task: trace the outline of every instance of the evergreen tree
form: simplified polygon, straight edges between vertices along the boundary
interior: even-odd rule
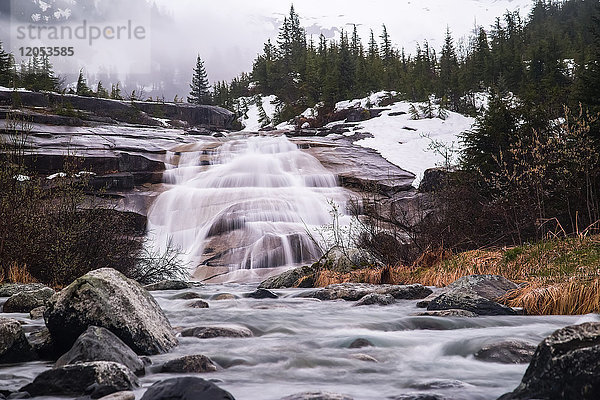
[[[96,95],[97,97],[102,98],[108,98],[109,96],[109,94],[107,90],[103,86],[101,81],[99,81],[97,86]]]
[[[190,86],[191,89],[190,94],[187,99],[188,102],[194,104],[211,104],[212,102],[209,83],[206,71],[202,60],[198,54],[197,60],[192,79]]]
[[[4,50],[0,41],[0,85],[5,86],[11,86],[13,82],[12,81],[12,58],[10,54],[4,51]]]
[[[113,84],[111,89],[110,98],[114,100],[123,100],[122,96],[121,95],[120,83],[115,84],[117,85]]]
[[[79,75],[76,88],[76,94],[80,96],[92,96],[93,94],[92,90],[88,87],[87,82],[83,74],[83,69],[81,69]]]
[[[459,79],[459,67],[456,52],[451,34],[449,28],[447,28],[445,41],[443,46],[439,64],[439,87],[437,93],[438,97],[448,99],[453,109],[457,111],[460,99]]]

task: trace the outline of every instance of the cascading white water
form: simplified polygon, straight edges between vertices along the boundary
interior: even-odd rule
[[[156,199],[149,213],[149,229],[153,241],[162,248],[169,242],[185,251],[184,261],[194,268],[201,265],[230,268],[228,270],[270,268],[294,265],[313,261],[321,255],[307,231],[331,222],[332,201],[343,207],[346,195],[338,185],[336,177],[325,169],[318,160],[302,151],[284,136],[253,136],[228,140],[216,148],[201,144],[186,147],[169,155],[175,167],[165,172],[165,182],[173,186]]]

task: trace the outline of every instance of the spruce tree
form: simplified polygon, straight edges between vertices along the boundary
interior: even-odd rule
[[[210,91],[210,87],[207,75],[203,61],[198,54],[196,65],[190,86],[191,89],[190,94],[187,99],[189,103],[196,104],[202,104],[207,105],[212,103],[211,95]]]
[[[87,82],[83,74],[83,69],[81,69],[79,75],[76,88],[76,94],[80,96],[90,96],[93,94],[92,90],[88,87]]]
[[[3,47],[0,41],[0,86],[11,86],[12,82],[12,72],[11,74],[12,66],[12,58],[10,54],[4,51]]]

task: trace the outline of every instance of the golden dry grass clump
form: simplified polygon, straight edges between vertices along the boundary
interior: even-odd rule
[[[360,269],[346,273],[324,270],[319,272],[316,277],[316,286],[325,286],[330,284],[348,282],[360,282],[378,284],[397,284],[420,283],[424,285],[443,287],[464,276],[475,274],[489,274],[500,275],[522,286],[518,289],[512,292],[502,300],[505,304],[515,307],[523,307],[528,314],[548,315],[553,314],[581,314],[600,312],[600,235],[585,237],[573,237],[561,239],[549,239],[537,243],[511,248],[469,251],[452,256],[445,251],[440,251],[424,254],[411,266],[397,266],[380,268]]]

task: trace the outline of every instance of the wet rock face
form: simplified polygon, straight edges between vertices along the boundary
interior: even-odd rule
[[[68,350],[79,336],[90,326],[103,327],[111,331],[138,354],[149,355],[163,353],[175,346],[177,342],[169,322],[158,304],[150,294],[136,282],[130,279],[113,269],[106,268],[93,271],[79,278],[66,288],[51,298],[45,313],[46,324],[58,347]]]
[[[19,293],[23,292],[40,290],[48,287],[44,285],[36,283],[29,284],[7,283],[5,284],[0,284],[0,297],[10,297]]]
[[[600,398],[600,323],[596,322],[567,327],[556,331],[541,342],[538,346],[520,385],[512,392],[501,396],[499,400],[553,399],[560,400],[574,399],[589,400]]]
[[[143,375],[145,368],[145,364],[127,345],[111,332],[104,328],[94,326],[90,326],[76,341],[71,349],[59,358],[55,365],[56,368],[80,362],[105,361],[117,362],[124,365],[138,375]]]
[[[33,359],[33,354],[30,346],[26,338],[22,327],[18,320],[5,318],[0,318],[0,364],[15,363],[29,361]]]
[[[448,310],[425,311],[412,314],[412,315],[417,316],[443,317],[466,317],[471,318],[479,316],[475,313],[470,311],[459,309],[446,309]]]
[[[261,288],[260,288],[255,291],[246,295],[246,297],[256,299],[277,299],[278,295],[269,290]]]
[[[318,263],[313,265],[300,267],[286,271],[279,275],[267,279],[260,284],[258,288],[269,289],[275,289],[301,287],[309,288],[314,286],[315,276],[319,269]]]
[[[213,383],[197,377],[183,377],[181,378],[175,378],[157,382],[150,387],[144,394],[141,400],[163,400],[167,399],[188,400],[235,400],[233,396],[228,392],[220,388]]]
[[[508,364],[521,364],[530,362],[536,349],[536,346],[527,342],[515,340],[508,340],[486,346],[481,349],[474,354],[474,357],[482,361],[493,362]]]
[[[377,305],[384,306],[392,304],[396,301],[393,296],[389,294],[381,294],[373,293],[365,296],[353,305],[356,306],[360,306]]]
[[[184,281],[165,280],[158,282],[154,283],[144,286],[145,289],[149,291],[177,290],[181,290],[188,289],[192,288],[192,284],[188,282]]]
[[[8,313],[27,313],[34,309],[45,305],[46,303],[55,293],[53,289],[45,287],[43,288],[31,291],[25,291],[12,295],[5,303],[3,307],[3,312]]]
[[[73,396],[89,395],[93,398],[97,398],[117,392],[130,390],[140,386],[137,377],[126,367],[120,364],[112,362],[91,362],[68,365],[46,371],[36,377],[34,381],[22,388],[20,392],[27,392],[33,397],[50,395]]]

